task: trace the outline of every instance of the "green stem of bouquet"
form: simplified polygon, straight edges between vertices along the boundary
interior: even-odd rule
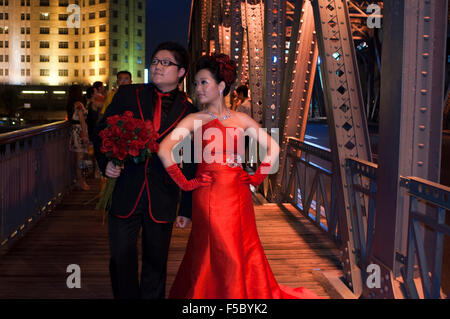
[[[98,203],[97,202],[96,208],[97,210],[108,211],[110,210],[112,201],[112,196],[115,186],[117,179],[118,178],[108,178],[105,187],[101,196]]]

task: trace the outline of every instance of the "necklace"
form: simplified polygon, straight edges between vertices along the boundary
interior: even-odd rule
[[[205,111],[212,117],[215,119],[220,119],[218,120],[223,121],[231,117],[231,114],[229,110],[227,108],[226,110],[227,114],[221,117],[219,117],[215,115],[207,109]]]

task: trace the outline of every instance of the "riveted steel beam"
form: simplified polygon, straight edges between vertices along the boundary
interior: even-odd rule
[[[246,6],[246,2],[241,2],[241,18],[243,31],[242,38],[242,49],[241,62],[238,68],[238,78],[237,83],[238,85],[249,84],[249,70],[248,37],[247,23]]]
[[[219,1],[215,1],[211,0],[211,9],[210,32],[210,36],[209,34],[210,41],[210,45],[209,52],[213,53],[214,52],[220,52],[220,32],[219,28],[221,21],[221,2]]]
[[[219,26],[220,37],[220,52],[226,54],[230,56],[231,52],[231,2],[228,0],[221,0],[221,22]]]
[[[318,51],[314,20],[314,16],[312,6],[310,1],[304,1],[302,6],[295,7],[294,18],[295,24],[293,24],[289,52],[286,69],[291,71],[285,73],[283,88],[281,96],[280,125],[280,145],[281,149],[280,160],[280,168],[276,177],[275,198],[279,201],[283,200],[279,196],[281,188],[287,149],[287,138],[294,137],[303,142],[306,128],[309,108],[313,88],[318,56]]]
[[[209,23],[208,25],[209,17],[209,8],[211,5],[210,0],[200,0],[200,13],[201,17],[200,21],[201,27],[201,52],[205,52],[204,53],[208,52],[208,41],[207,43],[208,35],[208,29]]]
[[[263,114],[263,89],[264,55],[263,32],[260,31],[264,29],[264,3],[260,0],[256,1],[252,1],[252,4],[246,1],[245,4],[245,10],[247,30],[249,74],[250,89],[252,112],[252,116],[255,121],[262,124]]]
[[[243,57],[243,37],[244,33],[242,16],[241,11],[241,0],[231,0],[231,32],[230,57],[237,62],[237,68],[238,78],[235,85],[232,89],[240,84],[239,80],[240,81],[242,69],[242,64],[245,63],[245,59]]]
[[[360,295],[362,291],[361,273],[356,263],[354,240],[351,227],[351,213],[348,201],[348,187],[345,176],[345,159],[349,157],[355,157],[368,161],[372,161],[368,132],[360,82],[347,5],[347,1],[329,0],[312,1],[314,10],[315,22],[318,39],[319,51],[322,61],[321,69],[324,89],[331,148],[333,156],[333,170],[337,188],[337,195],[339,214],[339,221],[343,246],[342,250],[343,254],[342,258],[345,278],[355,294]]]
[[[279,133],[279,115],[281,99],[283,74],[285,65],[284,53],[286,26],[286,0],[265,0],[264,47],[264,77],[263,122],[262,126],[268,130],[274,136],[278,137]],[[268,186],[265,191],[266,198],[272,199],[274,196],[274,185],[275,179],[273,176],[268,179]]]
[[[401,261],[395,256],[407,256],[408,210],[409,201],[405,193],[400,190],[399,185],[400,176],[415,176],[435,182],[439,182],[442,129],[442,114],[444,102],[444,79],[448,2],[444,0],[396,0],[384,2],[384,11],[382,69],[379,138],[379,169],[377,183],[377,192],[375,230],[372,259],[374,263],[384,264],[393,274],[394,278],[400,275]]]
[[[264,60],[265,80],[265,91],[263,103],[265,107],[264,112],[264,116],[263,127],[270,129],[279,127],[279,113],[281,100],[282,84],[285,63],[284,58],[285,34],[286,4],[286,0],[266,0],[265,5],[265,22],[264,26],[265,40]]]

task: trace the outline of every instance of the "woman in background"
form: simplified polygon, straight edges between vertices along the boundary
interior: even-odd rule
[[[88,152],[89,140],[88,129],[86,121],[88,112],[83,103],[84,99],[83,98],[82,87],[79,85],[73,85],[69,88],[67,105],[68,115],[72,117],[68,118],[72,123],[72,128],[70,142],[70,150],[76,153],[76,174],[77,182],[76,187],[83,190],[89,190],[90,188],[83,177],[82,170],[84,167],[84,158]]]

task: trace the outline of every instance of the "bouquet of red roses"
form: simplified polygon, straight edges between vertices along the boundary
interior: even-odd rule
[[[99,133],[102,143],[100,150],[105,156],[117,166],[121,166],[127,161],[132,160],[136,163],[144,162],[153,153],[158,151],[159,145],[156,141],[158,137],[154,130],[153,123],[149,120],[144,121],[140,119],[134,118],[134,114],[130,111],[126,111],[123,115],[115,115],[111,116],[106,119],[107,127]],[[100,199],[95,209],[109,210],[111,203],[112,195],[117,178],[108,178],[107,182]]]

